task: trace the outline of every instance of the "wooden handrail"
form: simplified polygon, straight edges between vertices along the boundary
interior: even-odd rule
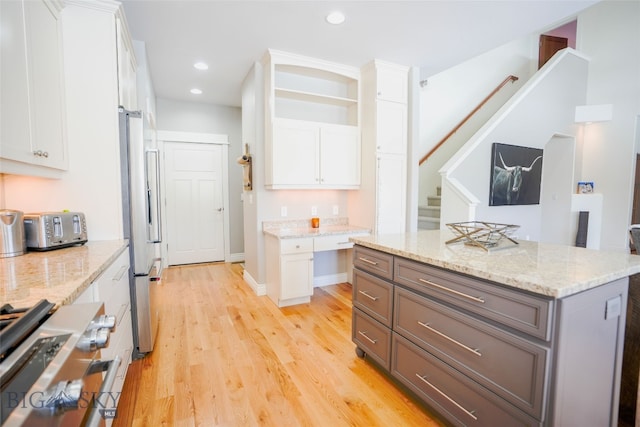
[[[482,101],[459,123],[437,144],[424,156],[420,159],[419,164],[420,166],[422,164],[455,133],[483,106],[503,87],[509,82],[514,82],[518,80],[518,76],[510,75],[502,82],[486,97]]]

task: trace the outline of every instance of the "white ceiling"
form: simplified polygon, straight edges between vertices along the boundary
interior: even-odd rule
[[[420,68],[421,78],[426,78],[470,58],[518,38],[565,23],[598,0],[478,0],[348,1],[300,0],[296,1],[244,0],[121,0],[133,39],[145,42],[150,70],[157,98],[185,100],[240,107],[240,89],[242,81],[253,63],[261,59],[268,47],[359,67],[375,58]],[[338,27],[327,24],[324,18],[332,10],[341,10],[346,16],[346,22]],[[195,70],[192,65],[195,61],[206,61],[210,67],[206,72]],[[203,95],[192,95],[189,91],[193,86],[203,90]]]

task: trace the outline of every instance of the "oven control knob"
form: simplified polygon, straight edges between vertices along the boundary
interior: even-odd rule
[[[77,346],[80,350],[87,352],[91,352],[106,347],[108,343],[110,334],[110,330],[106,328],[102,328],[100,329],[91,329],[85,332],[78,341]]]
[[[112,330],[115,328],[116,322],[116,316],[110,315],[102,315],[92,320],[88,328],[89,329],[97,329],[106,328]]]
[[[53,387],[42,393],[39,403],[36,408],[54,413],[60,413],[70,410],[74,410],[78,408],[80,399],[82,395],[83,381],[81,380],[77,380],[73,381],[62,381],[58,383]]]

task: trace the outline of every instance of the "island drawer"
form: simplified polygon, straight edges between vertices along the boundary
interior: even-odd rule
[[[540,422],[519,410],[475,382],[394,332],[393,337],[393,353],[391,371],[392,375],[404,384],[455,426],[542,426]]]
[[[548,349],[535,344],[465,314],[461,313],[407,290],[395,287],[394,330],[494,392],[529,414],[541,420],[543,413],[543,398],[547,377]]]
[[[354,266],[375,275],[391,280],[393,279],[393,256],[382,252],[356,245],[354,248],[353,261]]]
[[[355,269],[353,275],[353,295],[352,297],[353,305],[391,329],[392,320],[393,298],[393,285],[386,281],[365,272]]]
[[[540,297],[493,283],[487,283],[477,279],[402,258],[396,256],[394,270],[394,281],[422,293],[456,305],[460,307],[517,330],[548,341],[551,333],[553,306],[553,299]]]
[[[352,316],[352,339],[354,343],[370,357],[378,363],[388,371],[390,367],[391,343],[391,330],[386,327],[359,310],[354,306]]]

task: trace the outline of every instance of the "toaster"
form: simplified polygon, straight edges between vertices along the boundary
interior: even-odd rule
[[[43,251],[83,244],[87,242],[87,233],[85,217],[83,213],[77,212],[45,212],[37,213],[25,214],[23,221],[27,248],[32,250]]]

